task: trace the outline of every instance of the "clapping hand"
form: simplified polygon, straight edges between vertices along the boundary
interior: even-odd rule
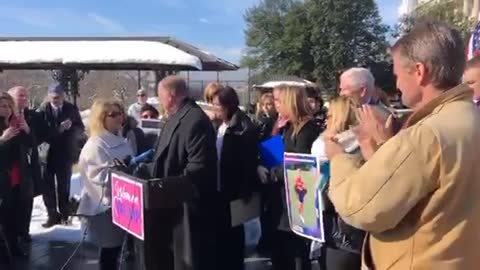
[[[365,105],[357,111],[357,117],[360,124],[352,129],[356,136],[359,142],[363,157],[367,160],[377,151],[379,147],[394,135],[393,124],[394,119],[392,115],[384,116],[374,107],[367,105]]]
[[[8,141],[19,134],[20,130],[19,128],[14,127],[10,127],[5,130],[4,131],[0,137],[0,141],[4,142]]]
[[[376,144],[381,145],[389,139],[394,136],[393,124],[394,118],[392,114],[387,115],[383,115],[378,109],[373,106],[367,105],[363,105],[357,112],[357,117],[360,124],[353,130],[356,134],[359,141],[368,138],[375,140]]]
[[[24,115],[23,114],[19,114],[17,117],[18,125],[19,129],[22,130],[26,133],[30,133],[30,128],[28,124],[25,119]]]
[[[325,149],[326,155],[329,160],[333,159],[336,155],[343,153],[345,153],[345,151],[343,147],[339,144],[337,139],[335,135],[326,135],[325,138]]]
[[[62,122],[61,121],[60,128],[60,132],[63,132],[70,129],[72,126],[72,121],[69,119],[66,120]]]

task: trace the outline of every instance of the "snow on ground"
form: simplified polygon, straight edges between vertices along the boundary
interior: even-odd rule
[[[42,196],[37,196],[34,200],[32,219],[30,226],[30,233],[35,240],[55,241],[74,242],[80,242],[82,238],[82,232],[80,226],[80,220],[77,218],[73,218],[71,225],[57,225],[48,229],[43,228],[42,225],[47,221],[48,217],[47,211],[44,204]],[[71,188],[70,192],[71,196],[78,199],[82,188],[79,174],[72,175],[71,184]]]
[[[42,196],[38,196],[34,200],[32,219],[30,226],[30,232],[33,239],[44,241],[56,241],[77,243],[82,241],[83,233],[81,226],[79,218],[73,218],[71,225],[57,225],[47,229],[43,228],[42,225],[47,221],[48,217],[47,211],[43,202]],[[252,247],[257,245],[261,232],[259,220],[258,218],[244,224],[245,228],[246,245]],[[70,196],[79,200],[82,187],[79,174],[74,174],[71,179],[71,183]]]

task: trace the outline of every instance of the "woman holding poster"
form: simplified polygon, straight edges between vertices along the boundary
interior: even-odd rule
[[[100,266],[101,270],[112,270],[117,269],[117,263],[125,233],[122,229],[113,224],[112,219],[111,207],[112,203],[110,182],[108,178],[108,172],[115,159],[123,160],[133,155],[133,151],[125,139],[122,137],[121,132],[124,120],[124,112],[120,103],[114,101],[98,100],[92,106],[89,124],[89,133],[90,137],[81,152],[79,162],[79,166],[84,188],[83,189],[77,214],[84,217],[82,224],[90,240],[100,247]]]
[[[325,238],[326,242],[323,246],[323,251],[319,261],[322,270],[351,270],[360,269],[361,265],[361,260],[360,253],[365,233],[348,225],[340,218],[335,209],[328,196],[329,164],[325,153],[324,136],[331,134],[340,134],[346,131],[352,126],[358,125],[355,111],[357,107],[352,100],[345,97],[339,97],[331,101],[327,116],[327,129],[314,143],[312,147],[312,154],[318,157],[321,164],[322,179],[320,179],[320,188],[322,191],[324,208],[323,215],[323,219]],[[358,156],[359,160],[362,160],[358,145],[351,154]]]
[[[311,269],[311,262],[309,256],[309,247],[310,241],[297,235],[292,232],[288,215],[285,192],[283,164],[272,170],[272,177],[274,182],[280,186],[278,197],[280,201],[273,203],[278,208],[272,210],[272,220],[276,228],[273,236],[277,243],[273,246],[272,255],[272,264],[274,270],[289,270],[293,269],[300,270],[307,270]],[[285,152],[294,153],[301,153],[305,154],[310,153],[311,148],[314,141],[322,130],[321,126],[317,125],[313,120],[313,113],[310,108],[307,99],[307,94],[305,89],[301,87],[285,86],[278,86],[280,92],[278,113],[290,120],[285,127],[283,138],[285,148]],[[299,201],[305,195],[305,191],[299,184]],[[296,269],[296,261],[301,261],[301,267]]]

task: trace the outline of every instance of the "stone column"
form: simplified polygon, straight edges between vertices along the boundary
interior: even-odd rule
[[[463,0],[463,4],[462,9],[464,15],[467,16],[471,17],[472,16],[471,12],[472,14],[472,4],[473,4],[472,0]]]
[[[471,17],[475,19],[476,20],[478,20],[479,16],[480,8],[480,0],[474,0],[473,3],[473,5],[471,13]]]

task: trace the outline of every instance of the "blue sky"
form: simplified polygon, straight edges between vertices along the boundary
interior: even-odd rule
[[[234,62],[238,62],[244,47],[244,30],[243,14],[245,9],[255,4],[258,0],[93,0],[74,1],[70,0],[29,0],[0,0],[0,36],[102,36],[135,35],[166,35],[175,37],[193,44]],[[377,0],[382,17],[387,25],[396,22],[401,0]]]

